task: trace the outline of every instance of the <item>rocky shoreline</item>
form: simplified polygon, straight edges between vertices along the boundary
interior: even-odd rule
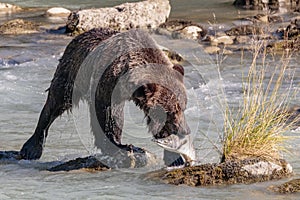
[[[158,4],[156,0],[149,0],[136,3],[126,3],[115,7],[107,8],[90,9],[77,11],[72,11],[62,8],[51,8],[46,11],[44,17],[51,17],[62,18],[66,20],[66,24],[55,29],[48,30],[43,28],[42,24],[22,19],[15,19],[7,22],[0,25],[0,34],[27,34],[43,32],[60,33],[75,35],[96,27],[109,27],[121,31],[125,31],[131,28],[141,28],[157,34],[166,35],[174,39],[188,39],[196,41],[199,45],[203,46],[208,54],[231,54],[237,51],[251,49],[251,43],[255,40],[261,40],[266,41],[268,50],[278,52],[285,50],[300,51],[300,13],[294,9],[287,13],[266,11],[264,12],[258,11],[259,14],[240,19],[229,27],[219,29],[215,29],[213,24],[200,24],[190,21],[178,19],[168,19],[171,8],[168,0],[163,0],[164,4]],[[13,12],[17,12],[23,9],[13,5],[0,4],[0,11]],[[295,2],[289,6],[295,7],[299,7],[299,2]],[[148,12],[144,12],[148,7],[151,8]]]
[[[193,187],[214,186],[220,185],[243,184],[248,184],[267,181],[277,180],[290,177],[294,174],[291,165],[282,159],[280,160],[269,161],[259,158],[245,158],[241,160],[229,160],[219,163],[212,163],[200,164],[195,166],[173,169],[168,169],[166,168],[155,171],[149,172],[143,175],[143,179],[174,185],[185,185]],[[89,156],[82,158],[78,158],[53,165],[47,168],[43,167],[41,170],[45,170],[50,172],[73,171],[78,170],[88,172],[101,172],[111,170],[111,168],[106,165],[95,156]],[[270,192],[285,194],[300,192],[300,179],[294,179],[278,185],[273,185],[267,188]],[[22,159],[18,151],[0,151],[0,164],[6,164],[17,163]]]

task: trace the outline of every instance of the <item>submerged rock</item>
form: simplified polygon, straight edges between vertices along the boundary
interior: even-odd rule
[[[292,180],[291,180],[280,185],[275,186],[271,186],[270,185],[269,190],[279,193],[284,194],[300,192],[300,179],[294,179]]]
[[[169,50],[170,49],[162,49],[162,50],[167,56],[173,64],[176,64],[181,63],[185,61],[183,57],[179,54],[177,52]]]
[[[108,166],[99,161],[96,157],[92,156],[87,156],[89,157],[82,158],[78,158],[74,160],[71,160],[62,164],[60,164],[49,169],[48,170],[53,172],[58,171],[65,171],[78,170],[82,169],[92,171],[105,171],[110,169]]]
[[[102,27],[108,27],[120,31],[128,30],[134,28],[141,28],[145,29],[150,28],[156,28],[168,18],[171,10],[171,7],[168,0],[148,0],[135,3],[125,3],[114,7],[93,9],[88,9],[76,11],[72,12],[68,18],[66,26],[69,33],[79,32],[79,33],[87,31],[93,28]]]
[[[269,48],[273,50],[274,51],[280,51],[284,50],[299,51],[300,49],[300,20],[296,19],[293,19],[287,27],[278,29],[275,34],[276,34],[279,40],[273,42],[269,44]]]
[[[290,9],[291,9],[299,8],[299,0],[235,0],[234,3],[235,6],[240,7],[247,9],[273,9],[285,12],[286,11]]]
[[[282,160],[275,162],[268,161],[257,158],[249,158],[242,160],[228,160],[222,163],[218,164],[214,163],[210,164],[204,164],[197,166],[187,167],[179,169],[169,170],[162,170],[151,172],[146,175],[146,178],[151,179],[162,181],[169,184],[180,185],[182,184],[190,186],[204,186],[211,185],[230,184],[243,183],[248,184],[250,183],[266,181],[283,178],[290,176],[292,173],[292,168],[286,161]]]
[[[33,22],[28,21],[21,19],[16,19],[9,21],[1,25],[0,26],[0,34],[24,34],[37,33],[39,30],[39,25]]]
[[[291,107],[288,111],[287,119],[286,123],[290,125],[292,129],[296,129],[300,127],[300,107],[298,106],[293,106],[295,107]]]
[[[113,168],[138,168],[143,167],[147,165],[151,165],[152,163],[156,162],[156,158],[155,155],[145,150],[147,155],[146,161],[143,155],[144,154],[135,153],[131,152],[133,153],[128,154],[128,152],[122,151],[119,152],[114,155],[114,157],[102,155],[95,155],[82,158],[77,158],[73,160],[68,161],[48,169],[50,171],[67,171],[83,169],[99,171],[107,170]]]
[[[236,42],[239,44],[250,44],[251,40],[252,39],[248,36],[242,35],[241,36],[237,36],[236,38]]]
[[[283,18],[281,16],[265,14],[257,14],[257,15],[245,18],[245,19],[250,21],[254,23],[268,23],[283,22]]]
[[[300,34],[300,19],[296,18],[297,19],[292,20],[287,26],[283,28],[279,28],[276,32],[277,36],[278,34],[279,39],[292,40],[297,38]]]
[[[263,34],[263,31],[261,27],[249,25],[242,25],[240,26],[234,27],[224,32],[228,35],[231,36],[250,35],[256,35]]]
[[[0,161],[4,161],[13,160],[17,161],[15,160],[19,160],[21,159],[21,155],[20,155],[19,151],[0,151]]]
[[[146,155],[146,160],[144,154],[137,152],[133,152],[129,153],[125,151],[120,151],[115,154],[114,157],[102,155],[94,155],[81,158],[80,157],[66,162],[61,162],[49,168],[44,168],[41,170],[56,171],[61,171],[82,170],[80,169],[91,171],[104,171],[113,168],[136,168],[143,167],[147,165],[151,165],[157,162],[155,155],[145,150],[139,150],[141,151],[145,151]],[[0,151],[0,164],[15,163],[23,159],[21,155],[19,151]]]
[[[205,37],[207,33],[207,31],[201,26],[197,24],[190,21],[182,20],[171,20],[162,24],[156,29],[156,33],[169,36],[176,39],[186,39],[199,40]]]
[[[166,30],[171,32],[175,31],[180,30],[188,26],[189,26],[193,25],[192,21],[190,21],[177,19],[175,20],[169,20],[165,22],[160,25],[159,24],[159,28],[166,29]]]
[[[215,37],[211,36],[210,39],[211,45],[216,46],[221,45],[219,44],[228,45],[232,45],[234,43],[233,39],[229,36],[226,35],[224,36]]]

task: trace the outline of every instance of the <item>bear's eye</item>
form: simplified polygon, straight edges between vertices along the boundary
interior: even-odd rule
[[[173,67],[173,69],[177,71],[183,76],[184,76],[184,69],[181,65],[177,64],[174,64]]]

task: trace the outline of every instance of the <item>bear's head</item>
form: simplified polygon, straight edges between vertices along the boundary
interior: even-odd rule
[[[167,166],[176,166],[184,164],[193,164],[196,158],[195,151],[190,133],[190,129],[186,121],[184,111],[186,107],[187,100],[185,88],[183,83],[184,69],[181,65],[177,64],[172,66],[172,70],[168,76],[172,78],[172,82],[165,80],[164,84],[155,83],[147,84],[137,90],[144,98],[139,98],[145,100],[138,105],[143,109],[146,115],[148,127],[154,138],[153,141],[165,149],[164,154],[164,160]]]
[[[134,92],[132,96],[134,101],[145,113],[147,119],[147,123],[150,131],[156,139],[168,137],[172,134],[176,134],[185,135],[190,134],[190,130],[186,122],[184,111],[186,107],[187,99],[185,88],[183,83],[184,69],[180,64],[174,64],[172,69],[168,71],[168,77],[171,77],[170,80],[165,80],[168,78],[156,78],[159,79],[157,82],[146,84],[140,87]]]

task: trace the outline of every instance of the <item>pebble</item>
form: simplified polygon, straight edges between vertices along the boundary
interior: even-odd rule
[[[236,39],[237,43],[241,44],[245,44],[248,43],[249,44],[251,40],[252,39],[248,36],[246,36],[240,35],[242,36],[237,36]]]
[[[46,15],[50,17],[68,17],[71,12],[70,10],[60,7],[54,7],[52,8],[51,8],[46,11]]]
[[[197,26],[188,26],[186,27],[180,31],[181,35],[184,35],[185,38],[190,39],[196,40],[200,38],[201,38],[201,34],[204,30],[201,27]]]
[[[211,45],[216,46],[220,44],[229,45],[233,44],[234,43],[233,39],[229,36],[219,36],[221,37],[218,37],[214,38],[216,37],[211,37]]]
[[[11,4],[5,3],[0,3],[0,10],[1,12],[5,11],[9,12],[12,11],[21,10],[21,7]]]
[[[219,53],[221,49],[219,47],[215,46],[209,46],[205,48],[204,51],[209,54],[214,54]]]

